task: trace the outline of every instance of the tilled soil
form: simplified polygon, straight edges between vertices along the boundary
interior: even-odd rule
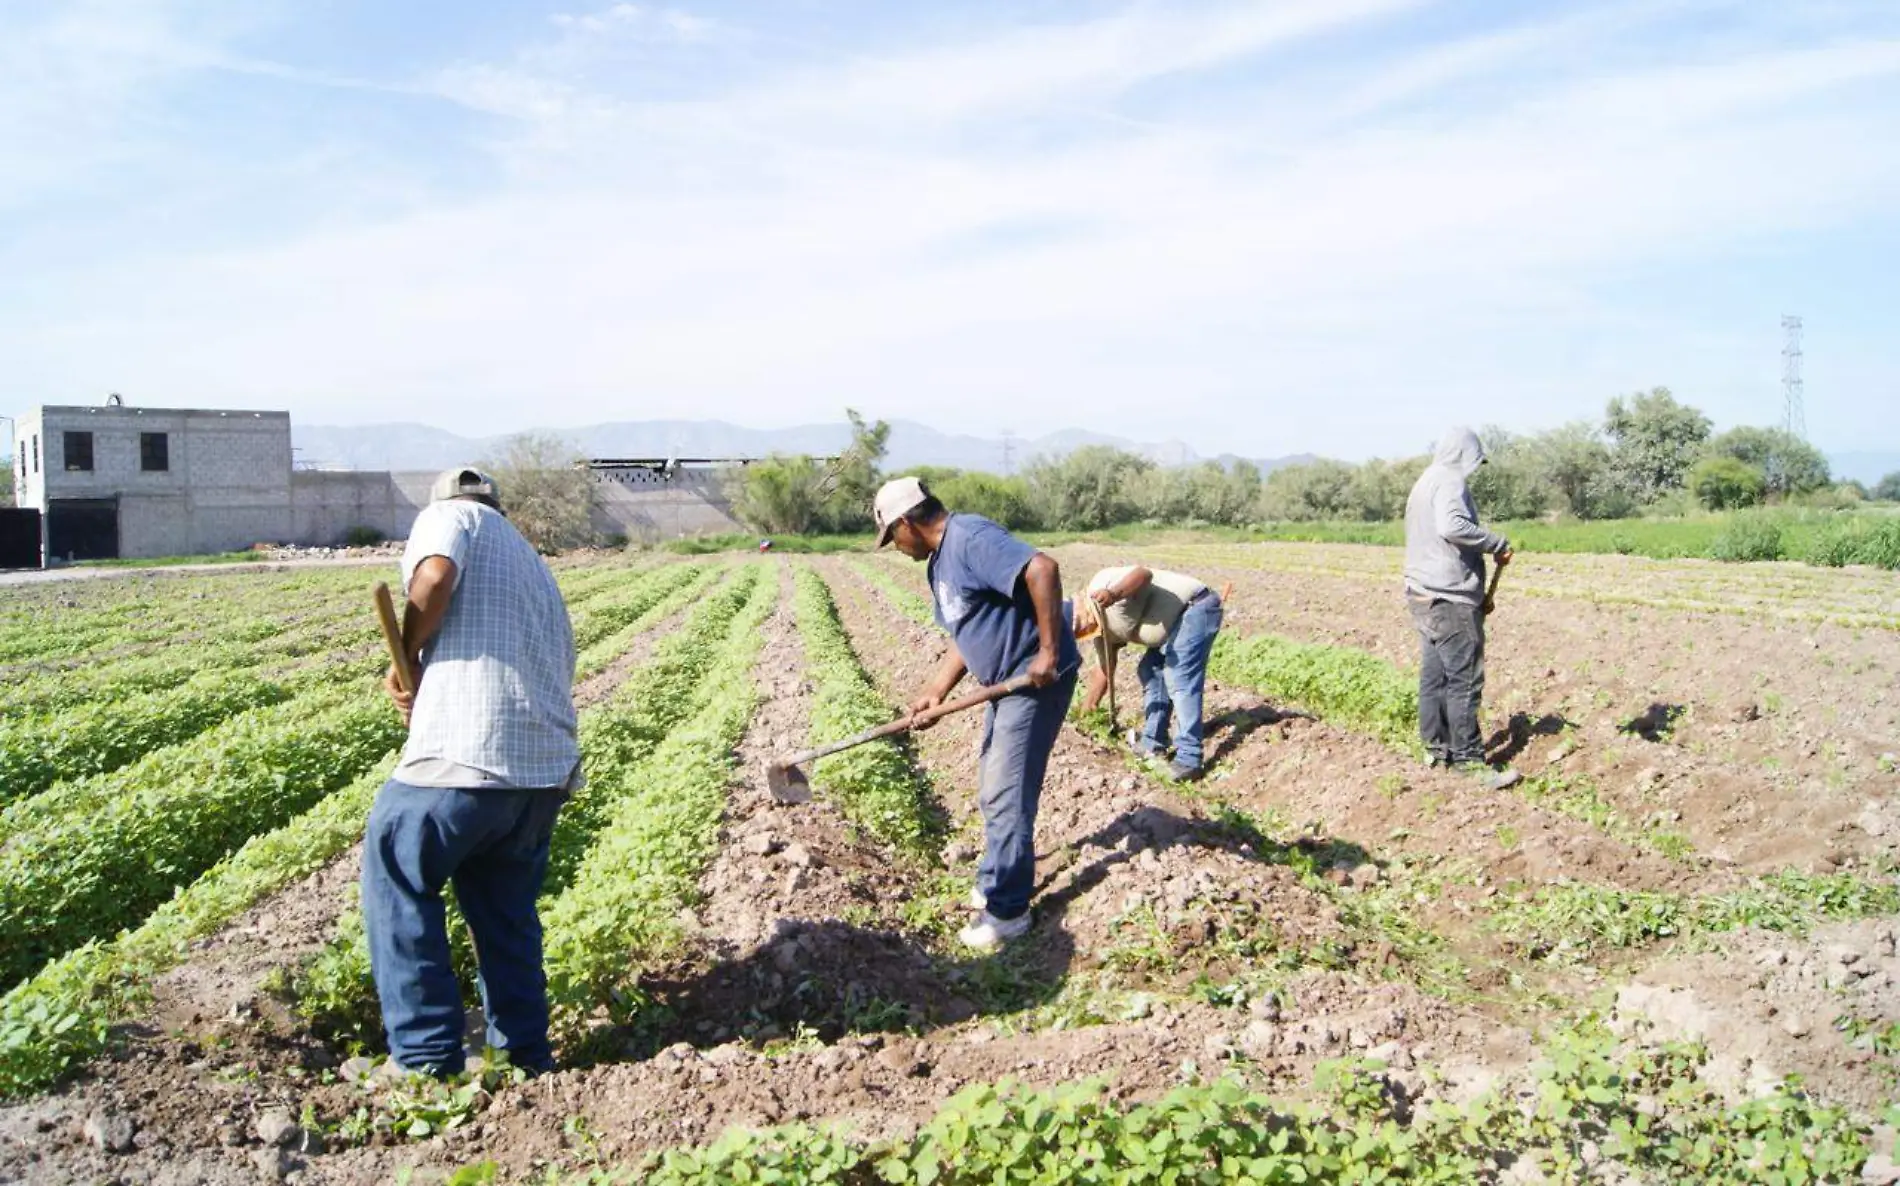
[[[1683,832],[1701,856],[1754,873],[1795,866],[1813,872],[1886,857],[1900,833],[1900,632],[1740,613],[1699,612],[1588,600],[1590,570],[1626,580],[1652,569],[1612,557],[1526,557],[1509,568],[1489,627],[1486,700],[1492,751],[1528,772],[1592,784],[1631,820]],[[1387,560],[1394,550],[1341,547],[1307,550],[1343,565],[1336,571],[1288,571],[1248,565],[1282,563],[1277,550],[1236,546],[1210,548],[1185,567],[1212,584],[1231,580],[1238,591],[1227,611],[1228,628],[1364,650],[1408,670],[1415,669],[1417,643]],[[1058,549],[1073,578],[1132,558],[1106,548]],[[1865,586],[1864,574],[1822,574],[1816,578]],[[1553,596],[1512,596],[1521,586],[1544,591],[1548,583]]]
[[[355,868],[347,859],[254,911],[158,986],[156,1008],[121,1051],[60,1092],[0,1111],[0,1180],[240,1183],[386,1181],[410,1166],[424,1183],[472,1161],[495,1160],[507,1181],[632,1159],[669,1144],[707,1142],[728,1126],[835,1119],[869,1134],[907,1134],[961,1087],[1013,1077],[1044,1086],[1100,1075],[1121,1098],[1149,1098],[1190,1077],[1228,1070],[1285,1095],[1308,1092],[1317,1061],[1356,1052],[1385,1059],[1406,1096],[1466,1098],[1535,1058],[1533,1031],[1600,999],[1621,1031],[1703,1039],[1716,1053],[1710,1077],[1739,1091],[1796,1072],[1833,1098],[1870,1108],[1892,1095],[1892,1070],[1867,1039],[1868,1028],[1900,1020],[1892,920],[1825,928],[1807,939],[1739,932],[1716,953],[1660,947],[1628,955],[1613,981],[1588,968],[1564,972],[1515,964],[1481,925],[1487,897],[1500,885],[1578,879],[1626,888],[1705,892],[1734,885],[1742,868],[1772,866],[1767,840],[1830,868],[1829,854],[1866,849],[1759,835],[1791,824],[1793,793],[1769,782],[1778,804],[1752,817],[1727,811],[1735,849],[1709,860],[1715,825],[1695,818],[1704,782],[1738,768],[1694,749],[1717,735],[1691,713],[1658,743],[1601,734],[1620,707],[1579,723],[1580,753],[1625,751],[1588,769],[1606,781],[1616,775],[1680,812],[1698,853],[1675,861],[1514,795],[1415,767],[1381,744],[1227,687],[1209,691],[1211,777],[1195,788],[1163,784],[1117,749],[1065,728],[1053,755],[1038,827],[1038,896],[1032,933],[997,957],[975,958],[953,945],[981,841],[973,801],[980,716],[953,717],[908,742],[954,823],[940,865],[897,859],[861,834],[825,799],[780,806],[765,791],[763,760],[806,745],[811,697],[789,594],[790,563],[780,562],[781,598],[756,672],[762,700],[736,759],[719,852],[703,876],[687,951],[642,983],[664,1007],[593,1062],[502,1090],[464,1129],[423,1141],[346,1146],[334,1132],[368,1097],[334,1075],[342,1057],[259,1000],[260,977],[325,938]],[[819,561],[865,669],[895,706],[915,691],[948,643],[900,615],[846,564]],[[1425,976],[1358,916],[1396,898],[1408,921],[1440,939],[1463,984]],[[1268,629],[1321,642],[1318,605],[1283,614],[1271,583],[1255,575],[1229,615],[1229,629]],[[1390,638],[1369,590],[1347,581],[1325,612],[1367,638]],[[1492,661],[1505,696],[1528,684],[1501,623]],[[1518,761],[1549,761],[1559,742],[1532,732]],[[1273,824],[1271,841],[1221,813],[1226,804]],[[1138,699],[1130,675],[1120,696],[1125,720]],[[1401,614],[1392,658],[1410,644]],[[1679,750],[1680,767],[1650,755]],[[1517,975],[1545,998],[1516,991]]]

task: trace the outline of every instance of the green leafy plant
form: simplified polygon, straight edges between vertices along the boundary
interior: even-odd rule
[[[927,776],[913,764],[904,749],[889,741],[878,741],[820,760],[813,772],[816,783],[834,792],[845,815],[881,841],[919,861],[930,861],[941,848],[945,830],[942,813],[934,801]],[[795,573],[795,603],[808,671],[817,689],[812,701],[811,740],[818,746],[890,721],[893,709],[868,679],[844,629],[825,581],[808,567]]]

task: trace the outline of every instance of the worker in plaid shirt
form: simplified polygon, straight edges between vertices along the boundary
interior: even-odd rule
[[[447,937],[442,890],[451,884],[475,942],[489,1045],[532,1072],[552,1067],[541,928],[535,904],[547,869],[550,836],[559,810],[581,779],[572,689],[575,655],[567,609],[547,565],[502,513],[498,484],[479,469],[460,469],[441,474],[411,533],[402,561],[405,592],[404,645],[418,684],[413,695],[403,692],[393,667],[385,687],[410,728],[402,759],[371,811],[363,851],[362,901],[372,965],[393,1063],[405,1069],[446,1077],[464,1070],[464,1013]]]

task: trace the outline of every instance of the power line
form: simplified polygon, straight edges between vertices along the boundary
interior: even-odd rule
[[[1802,347],[1803,326],[1801,316],[1784,315],[1781,320],[1784,335],[1782,375],[1785,404],[1785,427],[1787,432],[1800,439],[1806,440],[1804,401],[1804,385],[1802,375],[1803,352]]]

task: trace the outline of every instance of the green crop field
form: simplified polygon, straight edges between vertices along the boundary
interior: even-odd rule
[[[1900,588],[1886,558],[1895,519],[1812,515],[1506,527],[1520,548],[1489,626],[1485,729],[1493,754],[1525,776],[1500,788],[1419,762],[1415,647],[1390,528],[1334,525],[1043,538],[1071,589],[1101,566],[1136,561],[1183,570],[1228,592],[1207,698],[1209,776],[1175,785],[1124,743],[1143,700],[1132,660],[1120,665],[1120,721],[1075,711],[1051,758],[1037,833],[1039,894],[1029,935],[990,957],[955,944],[981,848],[978,712],[816,763],[810,804],[782,805],[765,792],[764,761],[889,721],[943,653],[919,566],[855,540],[784,541],[763,557],[751,539],[557,565],[575,629],[586,786],[559,816],[541,908],[560,1071],[532,1080],[492,1060],[452,1083],[368,1076],[383,1040],[354,885],[366,813],[402,744],[366,593],[392,566],[120,575],[0,590],[0,1179],[251,1181],[262,1169],[311,1182],[1862,1182],[1889,1171],[1900,1110],[1900,880],[1891,841],[1900,831]],[[475,1011],[478,958],[449,903],[456,963]],[[1806,565],[1706,562],[1772,556]]]

